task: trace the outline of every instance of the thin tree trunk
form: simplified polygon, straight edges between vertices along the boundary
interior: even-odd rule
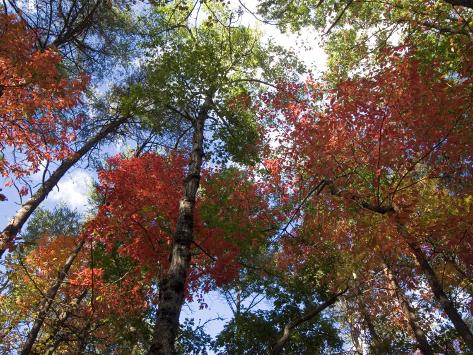
[[[348,321],[350,329],[350,332],[352,343],[354,347],[354,353],[358,355],[363,355],[364,351],[363,350],[363,340],[361,336],[362,334],[361,327],[358,323],[356,318],[355,317],[351,320],[353,321]]]
[[[364,343],[362,337],[362,331],[363,325],[359,321],[358,316],[356,312],[348,312],[349,309],[354,309],[355,305],[347,300],[345,298],[342,302],[343,308],[347,316],[346,319],[349,328],[351,341],[353,347],[350,347],[350,349],[354,348],[353,354],[360,355],[364,355]]]
[[[434,271],[430,265],[426,256],[419,245],[418,245],[410,238],[404,225],[398,221],[396,224],[398,232],[410,248],[413,253],[420,268],[427,278],[430,287],[435,298],[454,326],[457,331],[464,341],[467,346],[473,351],[473,336],[472,332],[463,320],[451,301],[447,296],[444,291],[441,283],[438,279]],[[378,209],[368,204],[362,204],[363,207],[374,212],[383,214],[396,212],[390,205],[384,213]]]
[[[382,353],[382,341],[376,330],[369,313],[366,309],[363,303],[363,299],[359,300],[358,304],[360,309],[360,312],[367,327],[371,338],[372,344],[370,344],[373,350],[374,354],[379,355],[383,354]]]
[[[48,350],[46,351],[46,355],[52,355],[63,341],[64,341],[64,337],[57,337],[58,333],[69,318],[73,312],[73,308],[78,306],[87,295],[88,291],[86,288],[77,298],[75,298],[72,302],[69,309],[65,310],[61,312],[57,321],[55,325],[55,329],[53,333],[49,335],[49,337],[45,340],[45,344],[48,344],[52,339],[56,338],[52,345],[48,347]]]
[[[285,326],[283,331],[283,335],[278,339],[271,352],[271,355],[278,355],[282,353],[283,348],[288,341],[292,333],[297,326],[312,319],[324,310],[334,304],[338,298],[348,290],[346,289],[329,298],[328,300],[312,309],[308,311],[304,314],[292,321]]]
[[[76,257],[77,257],[85,242],[85,239],[82,239],[73,251],[66,261],[58,275],[57,279],[54,283],[49,289],[46,295],[46,299],[43,300],[39,308],[39,312],[28,335],[26,340],[21,351],[21,355],[26,355],[30,354],[33,346],[35,342],[43,324],[46,317],[53,303],[57,293],[59,289],[67,275]]]
[[[194,210],[196,199],[196,194],[199,187],[201,175],[201,168],[203,160],[204,127],[210,108],[212,94],[207,97],[194,123],[193,141],[188,174],[184,180],[184,194],[179,203],[179,213],[173,240],[169,269],[159,284],[159,292],[158,307],[154,332],[153,341],[149,351],[149,355],[163,355],[176,354],[174,345],[179,324],[179,318],[184,298],[185,284],[191,259],[191,245],[193,241]]]
[[[444,291],[440,281],[435,273],[421,248],[412,242],[408,241],[408,244],[415,257],[418,264],[425,275],[435,298],[438,302],[454,326],[458,333],[462,338],[467,346],[473,351],[473,335],[471,331],[460,315],[451,301],[447,296]]]
[[[413,333],[419,348],[425,355],[435,355],[429,343],[426,335],[419,323],[415,311],[409,302],[407,298],[393,274],[388,264],[385,263],[386,267],[385,272],[391,288],[392,296],[396,296],[399,301],[403,312],[408,321],[410,327]]]
[[[7,249],[13,247],[13,243],[14,239],[21,229],[29,217],[40,204],[48,195],[70,168],[74,165],[105,137],[116,130],[122,124],[129,118],[127,117],[121,117],[104,127],[94,136],[87,141],[79,150],[63,161],[59,166],[43,184],[19,210],[0,234],[0,259]]]
[[[79,355],[83,354],[86,349],[87,345],[87,340],[88,340],[92,325],[92,319],[88,319],[87,323],[79,337],[79,341],[78,346],[76,352],[77,355]]]
[[[238,353],[242,353],[243,352],[241,348],[242,346],[241,341],[240,326],[241,306],[242,306],[241,301],[241,295],[242,291],[240,285],[237,286],[236,302],[235,309],[236,307],[235,320],[235,340],[236,348]]]

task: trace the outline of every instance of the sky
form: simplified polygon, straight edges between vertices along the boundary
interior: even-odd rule
[[[297,55],[315,74],[323,70],[326,65],[326,56],[324,52],[318,45],[319,39],[314,32],[307,30],[298,34],[283,34],[274,26],[259,22],[254,15],[244,11],[241,24],[245,26],[255,27],[262,31],[264,40],[270,40],[288,49],[292,49]],[[63,203],[85,214],[88,208],[88,198],[93,182],[96,178],[96,173],[76,166],[62,178],[58,185],[41,205],[42,208],[50,209],[59,203]],[[232,314],[222,295],[217,292],[211,292],[205,296],[205,302],[209,307],[203,310],[199,310],[199,304],[195,302],[185,305],[182,310],[181,321],[187,318],[194,318],[196,326],[207,322],[205,329],[213,337],[221,331],[226,320],[231,319]],[[0,212],[0,222],[4,227],[20,206],[18,196],[13,188],[4,188],[2,192],[7,196],[8,201],[2,202]],[[124,147],[123,142],[116,141],[109,149],[110,153],[117,152]],[[256,13],[255,1],[248,0],[243,2],[251,12]],[[33,184],[38,184],[41,180],[42,172],[39,172],[32,177]],[[231,0],[231,6],[237,9],[240,5],[239,0]],[[258,308],[263,309],[271,307],[269,303],[261,302]],[[307,44],[312,45],[310,49]]]

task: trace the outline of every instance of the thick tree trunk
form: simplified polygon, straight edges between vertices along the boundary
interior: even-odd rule
[[[338,297],[345,293],[348,290],[346,289],[329,298],[328,300],[312,309],[308,311],[304,314],[289,323],[284,327],[283,334],[277,341],[272,350],[270,355],[277,355],[281,354],[285,345],[288,341],[292,333],[297,326],[312,319],[324,310],[332,305],[337,301]]]
[[[58,275],[57,279],[54,283],[49,289],[47,293],[45,298],[40,305],[38,314],[29,333],[21,351],[21,355],[26,355],[30,354],[33,346],[35,342],[43,324],[46,317],[53,303],[57,293],[59,289],[66,277],[76,257],[77,257],[85,242],[85,239],[82,239],[73,251],[66,261]]]
[[[14,239],[33,212],[48,195],[70,168],[75,164],[97,144],[108,135],[113,132],[129,118],[121,117],[104,127],[94,136],[87,141],[79,150],[63,161],[59,166],[43,184],[17,212],[10,222],[0,234],[0,259],[8,248],[12,247]]]
[[[416,340],[417,345],[424,355],[435,355],[429,343],[426,335],[419,323],[414,309],[409,302],[407,298],[393,274],[389,266],[385,263],[386,267],[385,270],[387,278],[389,282],[391,290],[393,296],[397,297],[401,306],[401,308],[407,320]]]
[[[458,333],[462,338],[467,346],[473,351],[473,335],[471,331],[460,315],[451,301],[447,296],[444,291],[440,281],[435,273],[421,248],[411,241],[407,240],[407,242],[416,259],[421,269],[427,278],[430,287],[433,293],[435,298],[453,324]]]
[[[191,259],[191,245],[193,241],[194,210],[196,199],[196,194],[199,187],[201,175],[201,168],[203,160],[204,127],[209,111],[212,97],[208,97],[202,107],[197,118],[194,123],[193,141],[188,174],[184,181],[184,194],[179,203],[179,214],[174,235],[169,268],[159,285],[159,291],[158,308],[152,344],[149,351],[150,355],[163,355],[175,354],[174,344],[179,324],[179,318],[184,298],[185,284]]]

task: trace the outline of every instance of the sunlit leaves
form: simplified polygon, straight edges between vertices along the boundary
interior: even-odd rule
[[[3,157],[0,161],[0,172],[5,177],[17,178],[38,171],[42,160],[62,160],[70,154],[69,143],[76,139],[76,132],[81,122],[81,115],[71,111],[79,102],[81,93],[88,81],[84,75],[76,79],[68,79],[61,70],[61,57],[53,47],[40,52],[34,46],[37,35],[34,30],[27,28],[26,24],[13,15],[7,15],[2,12],[0,16],[0,87],[2,88],[0,96],[0,147]]]

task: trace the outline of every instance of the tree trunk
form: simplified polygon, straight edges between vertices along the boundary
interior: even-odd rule
[[[371,343],[370,345],[375,355],[381,355],[382,353],[382,346],[383,342],[379,336],[372,321],[371,317],[368,311],[366,310],[363,299],[362,299],[358,301],[358,305],[360,309],[360,312],[367,327],[371,338]]]
[[[430,265],[426,256],[419,245],[416,244],[410,237],[404,225],[397,220],[396,225],[398,232],[410,248],[413,253],[420,268],[427,278],[430,287],[433,293],[435,298],[442,308],[467,346],[473,351],[473,336],[472,332],[463,320],[451,301],[447,296],[444,291],[441,283],[438,279],[434,271]],[[380,212],[365,204],[363,207],[372,211],[380,213]],[[394,212],[392,208],[387,212],[390,213]]]
[[[391,288],[392,296],[396,296],[399,301],[403,312],[408,321],[410,327],[413,333],[417,343],[417,345],[424,355],[435,355],[429,343],[425,333],[418,322],[417,317],[415,311],[409,302],[406,296],[391,271],[390,267],[385,263],[386,267],[385,272]]]
[[[283,331],[283,335],[278,339],[271,352],[271,355],[278,355],[282,353],[283,348],[288,341],[294,329],[301,324],[312,319],[316,316],[321,312],[335,303],[339,296],[340,296],[348,290],[346,289],[329,298],[328,300],[312,309],[308,311],[285,326]]]
[[[0,259],[7,249],[12,248],[14,239],[21,229],[29,217],[40,204],[48,195],[70,168],[76,163],[94,147],[98,143],[109,134],[113,132],[129,118],[127,117],[121,117],[104,127],[94,136],[87,141],[79,150],[63,161],[59,166],[43,184],[19,210],[0,234]]]
[[[29,333],[21,351],[21,355],[26,355],[30,354],[33,346],[37,338],[39,332],[50,309],[53,303],[57,293],[59,289],[67,275],[76,257],[77,257],[85,242],[85,239],[82,239],[73,251],[66,261],[55,282],[49,289],[46,295],[46,299],[43,300],[41,305],[40,305],[38,314]]]
[[[86,324],[82,331],[79,335],[79,340],[77,348],[75,354],[80,355],[82,355],[85,351],[87,346],[87,342],[89,338],[89,335],[91,331],[92,323],[92,319],[89,319]]]
[[[209,95],[204,103],[194,124],[193,141],[188,174],[184,180],[184,194],[179,203],[179,214],[174,235],[169,268],[159,285],[159,292],[158,307],[154,332],[153,341],[149,351],[150,355],[163,355],[175,354],[174,344],[179,324],[179,318],[184,298],[185,284],[191,259],[191,246],[193,239],[194,210],[197,191],[199,187],[201,175],[201,168],[203,160],[204,126],[211,106],[211,96]]]
[[[473,351],[473,335],[471,331],[460,315],[451,301],[447,296],[444,291],[440,281],[428,261],[427,258],[421,248],[411,241],[407,242],[417,261],[421,269],[426,276],[430,287],[433,293],[435,298],[442,308],[467,346]]]
[[[346,321],[348,325],[350,336],[351,344],[354,346],[350,346],[350,353],[358,355],[364,355],[364,349],[362,335],[362,326],[359,321],[358,316],[355,312],[350,312],[347,310],[355,309],[355,304],[348,301],[345,298],[342,302],[343,308],[346,315]]]
[[[70,317],[73,312],[74,308],[78,306],[87,295],[88,291],[86,288],[80,295],[71,302],[70,308],[66,309],[67,310],[62,310],[56,323],[55,324],[55,328],[52,334],[45,340],[45,344],[47,344],[56,338],[53,343],[49,346],[47,352],[46,350],[46,355],[53,355],[58,347],[59,347],[64,340],[64,338],[57,335],[66,322]]]
[[[242,305],[241,294],[242,293],[241,286],[239,283],[236,287],[236,296],[235,307],[234,320],[235,324],[234,335],[234,339],[236,351],[237,354],[243,353],[240,331],[240,321]]]

